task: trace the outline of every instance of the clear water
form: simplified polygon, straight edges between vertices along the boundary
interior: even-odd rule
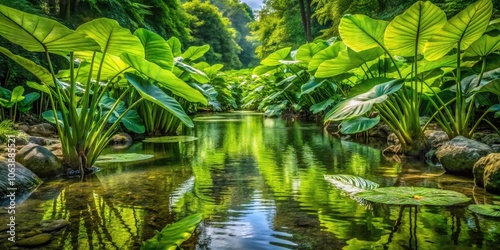
[[[385,158],[378,148],[337,139],[324,132],[320,126],[264,117],[256,113],[240,112],[218,115],[212,119],[202,119],[195,122],[196,127],[191,134],[199,139],[192,142],[160,144],[138,143],[125,150],[111,150],[107,153],[128,152],[155,154],[154,158],[142,162],[100,165],[101,171],[84,183],[74,180],[46,182],[16,209],[17,232],[19,237],[36,229],[39,222],[46,219],[67,219],[72,223],[67,229],[56,234],[51,242],[40,249],[139,249],[142,241],[149,239],[166,225],[195,212],[203,212],[206,218],[198,228],[194,236],[182,246],[185,249],[497,249],[500,242],[500,220],[474,215],[465,206],[404,208],[397,206],[376,205],[358,201],[336,189],[324,179],[324,174],[348,174],[360,176],[386,186],[421,186],[447,189],[461,192],[471,197],[475,203],[499,203],[500,199],[477,188],[473,191],[473,180],[444,174],[442,169],[408,161],[401,163]],[[0,248],[10,248],[5,239],[7,234],[2,232]]]

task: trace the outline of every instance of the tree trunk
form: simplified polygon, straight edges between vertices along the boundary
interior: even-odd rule
[[[48,0],[47,4],[48,6],[49,11],[49,15],[54,16],[57,14],[56,4],[56,0]]]
[[[310,40],[308,34],[308,24],[306,12],[305,7],[304,0],[299,0],[299,4],[301,17],[304,30],[307,42],[308,41]]]
[[[306,0],[307,5],[306,6],[305,18],[306,24],[306,35],[307,41],[312,41],[311,28],[311,0]]]

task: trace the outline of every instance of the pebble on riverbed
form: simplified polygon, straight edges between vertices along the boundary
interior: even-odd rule
[[[41,228],[40,230],[43,232],[51,232],[59,230],[71,224],[70,223],[70,222],[66,220],[62,219],[58,219],[56,220],[47,220],[40,222]]]
[[[51,241],[52,235],[48,233],[43,233],[34,236],[17,241],[15,245],[25,247],[31,247],[38,246],[46,244]]]

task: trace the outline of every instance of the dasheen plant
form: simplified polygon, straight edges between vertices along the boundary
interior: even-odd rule
[[[140,34],[133,35],[128,29],[123,28],[114,20],[103,18],[96,19],[81,25],[75,30],[70,29],[56,21],[23,12],[0,5],[0,35],[11,42],[18,45],[31,52],[44,54],[48,68],[15,54],[4,48],[0,48],[0,52],[33,73],[41,82],[37,88],[49,96],[52,110],[44,113],[44,118],[55,123],[61,140],[64,162],[67,167],[81,171],[82,175],[90,170],[100,154],[122,122],[132,130],[140,133],[143,129],[138,124],[137,116],[133,113],[133,108],[143,101],[154,103],[177,117],[188,127],[194,125],[177,100],[160,89],[154,82],[188,101],[207,104],[206,98],[199,92],[178,78],[167,69],[162,68],[163,64],[156,56],[168,47],[157,47],[155,43],[142,44]],[[52,59],[61,55],[68,59],[68,68],[58,72],[53,68]],[[139,97],[127,106],[124,102],[133,91]],[[119,95],[113,98],[113,94],[117,88],[121,89]]]

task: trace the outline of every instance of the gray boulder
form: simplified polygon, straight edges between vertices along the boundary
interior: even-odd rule
[[[52,237],[52,235],[47,233],[43,233],[27,238],[26,238],[16,242],[15,245],[23,247],[34,247],[46,244],[50,242]]]
[[[31,135],[47,136],[51,136],[55,134],[56,133],[56,129],[55,128],[52,124],[48,123],[42,123],[40,124],[39,124],[31,126],[28,132]]]
[[[482,157],[492,153],[492,149],[488,145],[466,138],[462,136],[458,136],[445,143],[436,151],[436,155],[439,161],[442,165],[445,170],[452,173],[464,175],[472,175],[473,168],[475,163]]]
[[[46,178],[53,177],[61,173],[62,173],[62,166],[60,161],[51,151],[44,147],[39,145],[30,143],[19,150],[16,155],[16,160],[20,163],[25,166],[32,171],[37,175],[42,178]]]
[[[484,187],[488,191],[496,193],[500,193],[500,153],[492,153],[483,157],[475,163],[473,171],[476,185]]]
[[[429,148],[433,149],[437,148],[443,144],[444,142],[449,141],[448,135],[443,131],[441,130],[426,130],[425,129],[424,134],[426,140],[426,144],[427,144]]]
[[[7,159],[0,158],[0,176],[3,176],[0,179],[0,191],[2,199],[5,199],[9,192],[8,188],[18,188],[15,191],[17,197],[21,197],[23,193],[24,194],[30,192],[41,184],[42,182],[38,176],[24,166],[17,162],[13,163],[15,166],[15,172],[13,172],[14,178],[14,186],[10,185],[9,180],[9,170],[13,168],[9,166]]]
[[[133,143],[133,139],[132,138],[129,134],[125,133],[122,132],[122,133],[115,134],[111,139],[109,143],[111,145],[123,147],[127,147],[131,145]]]

